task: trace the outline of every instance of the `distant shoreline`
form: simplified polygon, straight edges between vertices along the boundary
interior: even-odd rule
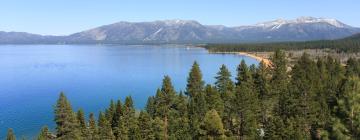
[[[218,54],[235,54],[245,56],[250,57],[260,62],[263,61],[266,66],[271,66],[272,63],[270,59],[263,57],[257,55],[249,52],[211,52],[209,53]]]

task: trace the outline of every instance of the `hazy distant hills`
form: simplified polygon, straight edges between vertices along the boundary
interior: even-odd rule
[[[254,42],[296,41],[335,39],[346,37],[360,32],[360,28],[352,27],[334,19],[307,17],[301,17],[294,20],[284,20],[280,19],[272,21],[260,23],[254,25],[233,27],[228,27],[220,25],[203,25],[196,21],[188,20],[166,20],[150,22],[120,22],[95,28],[89,30],[76,33],[66,36],[44,36],[33,34],[17,32],[0,32],[0,43],[5,44],[50,43],[48,44],[61,43],[68,43],[72,44],[83,43],[107,43],[130,44],[163,43],[231,43]]]

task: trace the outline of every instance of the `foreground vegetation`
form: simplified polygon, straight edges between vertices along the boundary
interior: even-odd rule
[[[231,75],[227,68],[223,65],[215,77],[216,81],[214,85],[205,85],[199,65],[195,62],[188,76],[188,81],[185,92],[176,92],[168,76],[164,77],[162,87],[156,91],[156,95],[148,98],[148,102],[145,109],[136,114],[131,97],[127,97],[124,102],[120,101],[111,101],[109,107],[104,112],[100,112],[96,121],[93,112],[89,116],[89,120],[85,119],[83,111],[73,112],[70,103],[62,92],[55,107],[56,132],[50,132],[46,126],[41,130],[37,139],[42,140],[56,139],[61,140],[83,139],[90,140],[136,140],[199,139],[232,139],[249,140],[256,139],[273,140],[336,139],[340,140],[359,139],[360,135],[360,60],[349,59],[346,67],[340,65],[339,61],[330,57],[320,58],[315,62],[305,53],[292,67],[291,71],[287,71],[287,63],[284,52],[277,50],[271,58],[272,62],[272,67],[267,67],[261,62],[257,68],[255,65],[247,66],[243,60],[238,66],[235,81],[232,81]],[[15,139],[13,131],[9,129],[7,140]]]

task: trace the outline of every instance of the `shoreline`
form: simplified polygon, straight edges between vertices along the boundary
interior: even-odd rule
[[[270,59],[264,57],[258,56],[250,52],[211,52],[209,53],[220,54],[235,54],[245,56],[250,57],[260,62],[262,61],[264,62],[266,66],[271,66],[272,63]]]

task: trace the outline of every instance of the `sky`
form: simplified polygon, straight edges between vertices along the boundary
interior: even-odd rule
[[[232,26],[249,25],[281,18],[284,19],[294,19],[303,16],[334,18],[352,26],[360,27],[360,0],[0,0],[0,31],[16,31],[27,32],[45,35],[66,35],[104,25],[122,21],[127,21],[134,22],[173,19],[195,20],[203,24],[210,25],[221,25]]]

